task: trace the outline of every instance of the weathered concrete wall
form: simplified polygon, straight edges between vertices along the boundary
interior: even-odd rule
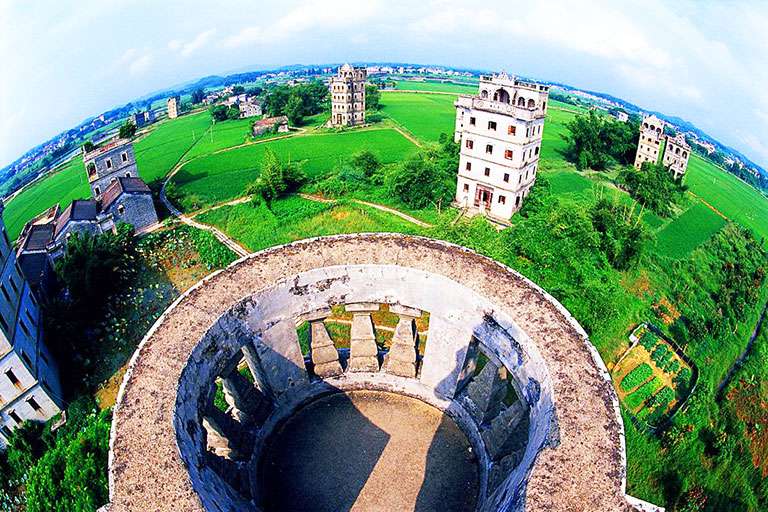
[[[217,506],[206,498],[208,510],[255,509],[233,493],[204,465],[195,464],[204,449],[202,424],[195,420],[214,392],[190,388],[190,375],[215,376],[246,338],[258,346],[257,335],[289,316],[323,308],[329,303],[377,301],[415,307],[438,315],[451,327],[470,320],[471,334],[518,378],[521,393],[531,408],[530,438],[523,462],[492,495],[484,510],[512,510],[524,506],[529,510],[630,510],[624,495],[623,430],[610,380],[592,345],[564,308],[526,279],[502,265],[451,244],[412,236],[383,234],[330,237],[296,243],[251,255],[184,294],[157,323],[133,358],[119,395],[111,439],[110,464],[110,490],[114,510],[204,510],[194,482],[202,482]],[[429,335],[428,346],[432,343],[454,352],[454,360],[425,354],[421,382],[410,379],[415,385],[433,389],[434,376],[425,385],[424,376],[458,374],[463,349]],[[312,389],[299,378],[279,399],[284,404],[301,401],[302,390]],[[439,293],[450,282],[469,291],[463,295]],[[451,386],[435,393],[436,398],[449,398]],[[294,358],[288,346],[280,348],[285,360]],[[268,292],[270,301],[252,300]],[[537,450],[547,444],[551,449]]]

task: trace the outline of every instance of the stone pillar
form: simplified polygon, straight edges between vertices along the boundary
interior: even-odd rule
[[[429,336],[421,366],[420,382],[426,386],[431,387],[439,394],[450,399],[454,399],[457,389],[459,376],[465,365],[468,349],[473,338],[472,326],[464,319],[447,317],[445,312],[439,311],[430,311],[429,330]]]
[[[417,347],[418,335],[415,325],[415,319],[421,317],[421,310],[413,308],[397,305],[393,305],[389,307],[391,312],[398,315],[399,320],[394,333],[387,360],[386,371],[392,374],[404,377],[415,378],[417,373]]]
[[[375,341],[375,335],[371,316],[371,312],[379,310],[379,305],[371,303],[346,304],[346,311],[354,313],[351,329],[349,370],[355,372],[379,372],[378,352],[378,348]]]
[[[526,411],[522,401],[519,400],[513,404],[495,417],[491,422],[490,427],[482,432],[482,436],[489,454],[492,460],[498,460],[507,455],[521,442],[514,434]],[[527,439],[521,443],[525,446]]]
[[[325,378],[340,375],[344,372],[339,362],[339,355],[327,330],[323,322],[326,317],[330,316],[331,312],[331,308],[326,308],[301,317],[310,323],[309,336],[311,359],[314,366],[314,374],[321,378]]]
[[[498,414],[501,410],[501,402],[507,392],[506,369],[502,366],[497,366],[494,362],[489,360],[480,372],[470,383],[467,389],[468,398],[471,403],[469,408],[472,415],[477,422],[482,425]]]
[[[231,373],[221,379],[224,396],[227,403],[230,407],[230,411],[235,420],[244,423],[251,421],[250,413],[252,412],[252,408],[249,402],[253,385],[235,368]]]
[[[207,434],[207,448],[218,456],[232,460],[241,460],[244,456],[232,446],[223,427],[214,420],[212,416],[204,416],[202,420],[202,424]]]

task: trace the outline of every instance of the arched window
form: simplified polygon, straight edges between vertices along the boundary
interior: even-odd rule
[[[487,90],[483,90],[482,92],[481,90],[481,97],[485,99],[489,98],[488,97],[488,92]]]
[[[527,105],[529,109],[535,108],[535,101],[533,99],[529,99],[528,101],[528,105]]]
[[[643,124],[644,129],[648,129],[649,127],[650,126],[646,123]]]
[[[675,153],[676,155],[680,155],[680,148],[675,148]]]
[[[505,89],[501,88],[494,92],[494,101],[502,102],[503,103],[509,103],[509,95]]]
[[[682,156],[683,158],[687,158],[687,156],[688,156],[686,151],[683,151]]]
[[[525,106],[525,98],[521,97],[519,97],[517,105],[523,107]]]

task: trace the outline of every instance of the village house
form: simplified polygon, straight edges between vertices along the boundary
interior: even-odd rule
[[[289,132],[288,118],[284,115],[279,117],[269,118],[253,121],[253,136],[257,137],[263,134],[271,131],[275,133],[285,133]]]
[[[536,179],[549,91],[548,86],[522,81],[503,73],[480,77],[478,95],[462,95],[453,103],[456,107],[455,141],[460,143],[460,156],[455,203],[458,207],[465,208],[471,213],[482,212],[503,223],[507,222],[522,205]]]
[[[63,403],[58,368],[49,349],[42,341],[41,310],[39,301],[25,277],[9,240],[2,217],[2,205],[0,205],[0,263],[2,270],[0,285],[0,447],[5,446],[12,431],[26,420],[45,421],[62,411]]]
[[[158,220],[151,191],[138,174],[131,141],[119,139],[101,148],[97,148],[83,155],[87,174],[92,192],[92,199],[75,199],[60,213],[58,204],[26,224],[19,238],[20,256],[29,257],[45,252],[52,262],[64,254],[68,239],[75,234],[88,234],[96,236],[109,231],[114,231],[120,222],[131,224],[137,232],[156,224]],[[37,275],[37,267],[33,267],[26,277],[35,283],[45,277]],[[42,261],[36,256],[36,260],[42,266]]]
[[[257,117],[263,115],[263,101],[255,98],[248,98],[248,100],[244,102],[237,104],[240,111],[240,118]]]
[[[329,86],[331,98],[331,126],[340,127],[360,125],[365,123],[365,84],[367,77],[366,67],[353,67],[347,63],[340,67],[336,76],[330,78]]]

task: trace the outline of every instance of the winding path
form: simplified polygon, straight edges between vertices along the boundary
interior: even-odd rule
[[[731,380],[735,371],[739,368],[746,358],[750,351],[759,332],[768,310],[768,301],[767,301],[760,315],[746,347],[741,355],[729,369],[724,379],[717,385],[716,397],[718,400],[722,398],[724,389]]]

